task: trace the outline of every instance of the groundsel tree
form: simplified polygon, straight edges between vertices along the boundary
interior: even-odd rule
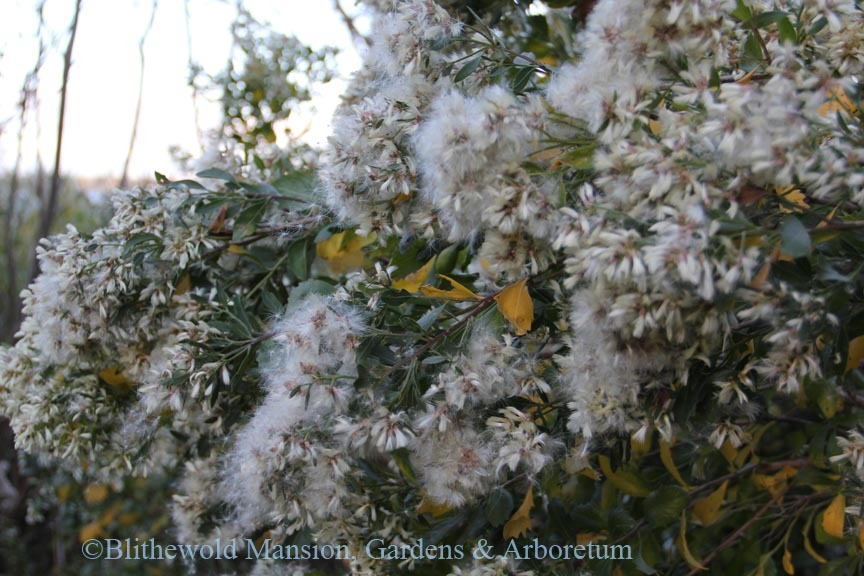
[[[610,0],[503,3],[476,13],[425,0],[376,0],[371,47],[334,120],[332,136],[318,173],[290,172],[270,182],[247,182],[224,170],[204,170],[197,180],[160,180],[153,189],[117,192],[109,225],[86,237],[72,229],[43,243],[40,275],[26,293],[25,319],[17,345],[0,353],[1,408],[11,417],[20,448],[55,458],[83,479],[118,487],[131,478],[175,478],[171,485],[172,533],[183,542],[265,537],[287,543],[322,542],[347,545],[357,559],[327,567],[287,563],[227,566],[224,572],[307,573],[324,568],[357,574],[697,574],[853,574],[864,564],[864,437],[860,428],[864,394],[864,296],[861,272],[864,253],[864,142],[860,79],[864,69],[864,15],[855,1]],[[472,545],[483,538],[501,554],[514,537],[520,543],[630,545],[633,559],[561,560],[425,560],[368,558],[365,543],[412,544],[422,537],[426,544]]]

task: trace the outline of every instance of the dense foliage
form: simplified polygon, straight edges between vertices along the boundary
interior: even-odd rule
[[[17,346],[0,351],[0,397],[23,449],[57,458],[81,479],[119,490],[140,478],[173,479],[171,503],[175,539],[192,543],[235,537],[346,544],[357,559],[327,567],[281,563],[223,567],[265,574],[334,569],[360,574],[671,574],[853,574],[864,564],[864,437],[860,428],[864,394],[864,295],[862,291],[864,118],[858,81],[864,69],[864,15],[854,1],[753,2],[717,0],[560,2],[481,3],[443,8],[430,0],[378,0],[371,48],[334,120],[333,135],[318,172],[288,171],[269,183],[254,183],[222,169],[205,170],[194,180],[159,179],[154,189],[118,192],[110,224],[88,236],[71,230],[44,242],[41,275],[26,292],[25,320]],[[410,545],[420,537],[428,544],[494,543],[501,554],[508,542],[630,544],[633,559],[569,561],[467,558],[458,562],[369,559],[363,552],[368,541]],[[87,533],[130,535],[138,518],[116,525],[116,512]]]

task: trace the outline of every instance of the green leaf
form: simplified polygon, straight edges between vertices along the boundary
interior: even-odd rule
[[[229,182],[236,183],[236,180],[233,175],[224,170],[216,168],[209,168],[197,173],[196,176],[200,178],[206,178],[220,180]]]
[[[802,223],[795,217],[790,215],[786,217],[780,227],[781,241],[781,248],[783,252],[794,258],[798,258],[806,256],[810,253],[812,247],[809,233]]]
[[[807,35],[815,35],[825,27],[828,23],[827,18],[823,16],[816,21],[807,31]]]
[[[787,43],[798,44],[798,37],[797,32],[788,18],[784,18],[778,22],[778,29],[781,43]]]
[[[334,293],[336,289],[333,285],[321,280],[311,279],[302,282],[292,289],[289,298],[289,305],[294,305],[306,296],[310,294],[317,294],[328,295]]]
[[[680,487],[675,485],[666,485],[652,492],[646,498],[644,504],[644,509],[646,518],[654,527],[665,527],[678,520],[683,509],[687,506],[688,500],[687,491]]]
[[[481,53],[464,64],[456,74],[453,81],[457,83],[463,81],[475,71],[479,66],[483,57],[482,53]]]
[[[775,23],[778,23],[787,18],[788,13],[784,11],[775,10],[761,13],[756,17],[756,26],[759,28],[763,28]]]
[[[307,172],[294,172],[284,175],[277,179],[272,184],[277,191],[288,199],[298,202],[297,208],[303,208],[318,201],[315,191],[316,187],[316,180],[314,174]]]
[[[505,489],[498,488],[492,491],[487,501],[484,511],[485,516],[491,525],[495,527],[502,526],[510,517],[514,506],[514,502],[511,494]]]
[[[257,202],[251,202],[235,217],[232,239],[236,241],[248,236],[254,234],[266,210],[267,203],[259,201]]]
[[[747,22],[752,19],[753,15],[751,8],[745,4],[742,0],[737,0],[737,7],[730,13],[733,17],[741,21]]]
[[[301,239],[290,245],[288,249],[290,254],[289,259],[289,268],[294,276],[300,281],[307,280],[309,271],[308,262],[308,246],[307,239]]]

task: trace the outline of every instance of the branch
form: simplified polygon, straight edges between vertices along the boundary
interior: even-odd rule
[[[339,0],[333,0],[335,8],[342,18],[351,35],[356,45],[361,43],[361,42],[367,46],[371,46],[371,41],[360,33],[355,26],[353,18],[348,14],[345,11],[342,7]]]
[[[153,0],[152,10],[149,21],[139,41],[139,58],[140,66],[138,91],[136,109],[133,122],[133,126],[128,149],[119,186],[121,189],[125,189],[127,185],[128,173],[130,163],[133,152],[138,130],[142,105],[145,68],[145,58],[144,45],[153,25],[158,4],[158,0]]]
[[[40,239],[48,236],[56,214],[61,182],[61,156],[69,75],[72,63],[72,54],[78,26],[82,0],[76,0],[74,16],[70,28],[70,36],[64,56],[64,65],[60,98],[60,105],[55,156],[54,168],[47,200],[43,206],[36,237],[36,245]],[[37,257],[34,249],[32,264],[30,271],[30,281],[34,278],[38,271]]]
[[[753,517],[746,522],[728,537],[724,541],[708,554],[702,562],[702,566],[706,566],[723,551],[732,546],[736,541],[742,537],[745,532],[763,516],[769,511],[771,507],[779,501],[788,490],[788,486],[779,491],[764,505],[755,513]],[[686,576],[694,576],[699,573],[699,568],[693,568]]]
[[[20,319],[20,304],[18,300],[18,268],[15,247],[15,217],[17,196],[19,191],[20,168],[23,154],[23,144],[28,108],[35,95],[38,85],[39,73],[44,62],[45,50],[43,31],[44,25],[44,0],[36,8],[39,20],[37,35],[39,40],[36,63],[26,76],[22,87],[21,94],[16,159],[11,177],[7,209],[4,216],[3,237],[5,253],[7,279],[4,307],[6,314],[0,336],[0,341],[9,341],[16,332]]]

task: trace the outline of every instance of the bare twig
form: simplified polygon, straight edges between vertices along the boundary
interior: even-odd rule
[[[64,57],[64,64],[60,98],[60,105],[54,167],[47,200],[43,203],[39,224],[37,228],[36,243],[49,234],[56,214],[61,182],[61,157],[69,75],[72,63],[72,54],[78,26],[82,0],[76,0],[73,20],[70,27],[70,35]],[[32,281],[38,271],[38,266],[34,249],[32,264],[29,276]]]
[[[356,44],[362,43],[367,46],[371,44],[370,40],[359,32],[356,27],[353,19],[342,7],[339,0],[333,0],[335,8],[342,18],[346,26],[351,34],[352,38]]]
[[[197,75],[197,67],[194,63],[192,47],[191,22],[189,7],[189,0],[184,0],[185,29],[187,46],[187,64],[189,71],[189,84],[192,89],[192,98],[196,135],[199,146],[203,151],[203,133],[201,127],[199,106],[198,99],[199,95],[197,86],[195,82]]]
[[[763,516],[781,499],[788,489],[788,485],[785,489],[780,490],[747,521],[709,553],[702,562],[702,566],[706,566],[723,551],[730,547],[743,536],[745,532]],[[694,576],[699,573],[700,568],[693,568],[686,576]]]
[[[145,56],[144,45],[153,25],[158,4],[158,0],[153,0],[152,8],[149,21],[139,41],[139,63],[140,63],[137,101],[132,130],[128,149],[119,186],[122,189],[126,188],[128,179],[128,172],[133,152],[138,130],[142,105],[145,69]]]
[[[45,58],[45,48],[43,32],[44,24],[44,0],[36,6],[39,23],[37,32],[38,40],[37,59],[32,69],[26,76],[23,84],[19,106],[19,122],[16,159],[11,177],[7,207],[4,218],[4,240],[7,280],[4,306],[5,316],[0,341],[7,341],[16,333],[20,318],[20,304],[18,300],[18,270],[15,240],[16,221],[15,216],[23,149],[23,142],[28,110],[38,88],[39,74]]]

